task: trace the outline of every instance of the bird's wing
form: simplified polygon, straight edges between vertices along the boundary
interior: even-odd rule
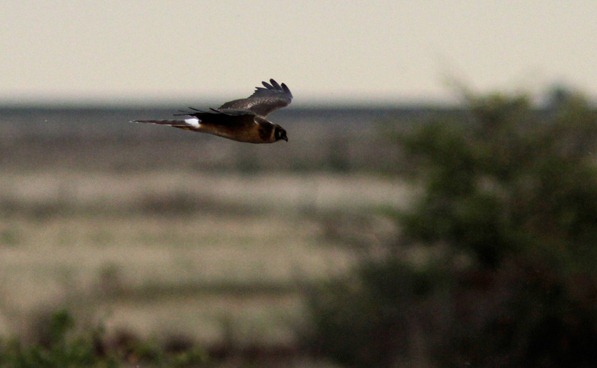
[[[209,109],[212,111],[204,111],[189,107],[191,111],[173,115],[177,116],[181,116],[181,115],[194,117],[198,118],[200,122],[223,126],[227,128],[238,129],[248,128],[256,124],[254,119],[256,114],[252,111],[248,110],[234,109],[228,109],[224,110],[218,109]]]
[[[247,98],[230,101],[223,104],[219,109],[249,110],[260,116],[264,117],[273,111],[284,107],[291,103],[293,97],[288,87],[283,82],[280,86],[274,79],[270,79],[270,83],[262,82],[263,87],[257,87],[254,93]]]

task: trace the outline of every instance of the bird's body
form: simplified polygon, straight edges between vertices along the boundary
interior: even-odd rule
[[[282,139],[288,141],[286,132],[282,127],[267,120],[266,116],[274,110],[287,106],[291,102],[293,97],[289,89],[283,82],[281,85],[271,78],[270,83],[262,82],[264,87],[257,87],[254,93],[247,98],[230,101],[225,103],[217,109],[210,109],[210,111],[203,111],[192,108],[190,112],[175,115],[184,116],[184,119],[170,120],[136,120],[133,122],[144,123],[150,123],[170,126],[181,129],[211,134],[241,142],[256,143],[272,143]]]

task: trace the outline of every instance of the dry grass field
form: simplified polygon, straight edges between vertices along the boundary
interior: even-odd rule
[[[37,318],[57,308],[68,307],[83,327],[103,323],[109,335],[125,332],[143,337],[164,338],[181,335],[206,344],[228,342],[252,344],[293,344],[298,326],[304,322],[303,287],[344,272],[357,254],[350,244],[377,242],[395,236],[395,224],[383,215],[385,209],[403,206],[409,199],[409,187],[395,177],[364,170],[345,170],[344,164],[363,166],[362,149],[374,158],[376,150],[387,155],[393,148],[375,141],[370,131],[348,131],[340,141],[325,128],[304,133],[317,141],[297,146],[307,138],[296,137],[293,145],[250,146],[211,137],[182,135],[177,131],[129,124],[114,131],[113,137],[98,129],[68,128],[63,124],[47,125],[38,133],[30,121],[22,125],[16,117],[0,127],[2,134],[0,175],[0,336],[32,336]],[[338,172],[333,170],[335,147],[352,153]],[[384,159],[370,162],[379,167],[392,164],[393,155]],[[254,166],[249,157],[259,157],[259,164]],[[111,122],[114,117],[108,114],[101,119]],[[97,116],[88,118],[100,124],[102,120]],[[50,123],[62,120],[50,115]],[[295,138],[300,123],[294,122]]]

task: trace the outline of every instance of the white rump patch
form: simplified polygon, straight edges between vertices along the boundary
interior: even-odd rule
[[[200,124],[200,120],[198,118],[194,117],[192,118],[188,118],[183,121],[186,123],[186,124],[195,128],[199,128]]]

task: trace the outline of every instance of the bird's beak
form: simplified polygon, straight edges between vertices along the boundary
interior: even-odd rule
[[[288,142],[288,137],[284,137],[283,139],[287,142]]]

